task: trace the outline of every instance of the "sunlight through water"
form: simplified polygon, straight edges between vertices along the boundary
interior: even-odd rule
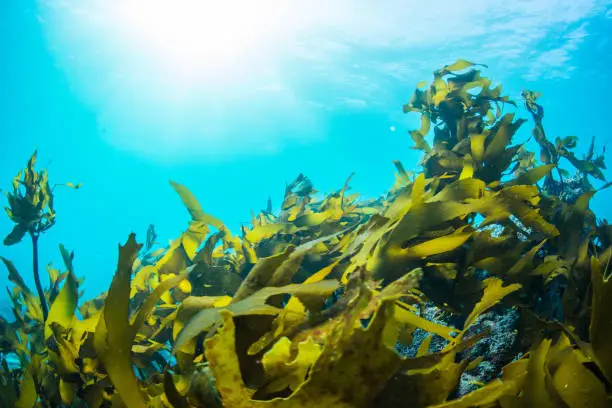
[[[164,78],[173,78],[173,85],[194,86],[200,81],[204,82],[237,81],[247,66],[251,69],[270,63],[279,47],[281,39],[289,37],[292,26],[285,17],[288,2],[277,0],[250,2],[239,1],[165,0],[129,0],[111,3],[112,17],[116,22],[117,34],[131,46],[133,51],[139,53],[159,69]]]
[[[317,20],[309,7],[278,0],[263,0],[258,2],[189,0],[108,0],[61,1],[43,0],[39,9],[39,17],[58,64],[81,97],[95,112],[102,137],[116,147],[149,157],[156,157],[163,160],[182,159],[192,156],[215,158],[257,153],[267,154],[275,151],[291,140],[315,140],[324,133],[317,111],[310,102],[297,97],[295,88],[288,85],[287,54],[297,42],[300,31]]]

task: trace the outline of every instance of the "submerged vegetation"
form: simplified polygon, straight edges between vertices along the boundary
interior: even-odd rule
[[[543,127],[543,111],[534,92],[524,91],[525,104],[534,122],[533,137],[540,151],[539,158],[514,136],[527,119],[515,117],[516,105],[485,77],[476,64],[460,60],[435,72],[432,84],[419,84],[404,111],[420,113],[422,127],[409,133],[423,154],[420,172],[409,172],[397,161],[396,182],[389,192],[376,200],[363,201],[349,191],[349,179],[339,191],[320,197],[302,174],[287,187],[279,213],[273,213],[270,202],[236,237],[221,221],[206,213],[186,186],[170,182],[192,217],[186,230],[166,248],[157,247],[154,227],[149,228],[144,248],[132,233],[119,250],[117,269],[108,292],[96,299],[82,301],[71,254],[62,246],[65,272],[48,267],[50,286],[34,296],[10,261],[4,259],[12,286],[9,291],[15,320],[0,320],[0,400],[3,407],[87,406],[244,408],[355,407],[612,407],[612,282],[609,278],[612,253],[612,227],[589,210],[589,201],[597,191],[588,178],[604,180],[604,158],[595,154],[593,142],[584,159],[575,155],[575,136],[549,141]],[[509,311],[517,318],[508,355],[498,356],[499,368],[487,379],[472,380],[468,392],[459,385],[486,363],[478,348],[493,336],[493,326],[482,323]],[[573,182],[561,158],[578,170]],[[20,229],[10,236],[24,235],[21,218],[13,218]],[[43,313],[45,303],[50,305],[48,316]],[[32,160],[26,174],[34,174]],[[19,364],[8,364],[12,355]]]

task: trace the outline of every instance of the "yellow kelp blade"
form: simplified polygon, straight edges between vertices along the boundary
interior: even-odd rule
[[[159,284],[152,293],[148,296],[143,304],[138,311],[138,312],[132,323],[132,328],[135,333],[139,331],[145,321],[152,312],[156,304],[165,292],[175,287],[188,278],[189,274],[193,269],[194,267],[192,266],[182,273],[166,280]]]
[[[103,314],[98,323],[95,336],[96,351],[120,397],[128,408],[144,408],[146,404],[140,389],[138,381],[133,370],[131,358],[131,351],[134,334],[133,330],[129,323],[130,280],[132,271],[132,266],[142,245],[136,243],[135,234],[131,234],[126,244],[119,247],[119,259],[117,269],[104,304]]]
[[[29,367],[26,367],[20,386],[20,392],[19,399],[15,403],[15,408],[32,408],[36,403],[38,399],[38,394],[36,389],[36,385]]]
[[[223,323],[222,328],[213,336],[206,339],[205,344],[205,354],[211,370],[214,375],[216,387],[222,397],[223,406],[238,408],[249,408],[263,406],[264,403],[257,403],[250,400],[255,391],[247,388],[242,379],[242,374],[240,370],[240,363],[236,354],[235,335],[235,327],[231,312],[223,310],[218,313]]]
[[[591,315],[591,321],[589,329],[592,348],[595,360],[608,381],[612,384],[612,279],[609,275],[605,278],[599,259],[593,257],[591,260],[591,279],[593,287],[593,301]]]
[[[503,381],[496,379],[485,386],[470,393],[458,399],[452,401],[431,406],[429,408],[486,408],[498,406],[497,402],[504,397],[508,395],[512,395],[518,392],[520,386],[525,376],[525,372],[522,375],[512,380],[507,381]],[[514,408],[527,407],[526,405],[507,406]]]
[[[78,287],[76,278],[72,272],[69,272],[62,289],[54,301],[50,308],[44,331],[46,339],[52,335],[51,323],[57,323],[65,329],[69,328],[72,324],[78,300]]]
[[[542,165],[529,170],[521,174],[516,178],[504,184],[504,186],[523,185],[529,185],[536,184],[540,180],[545,177],[551,172],[555,165],[551,164],[547,165]]]
[[[455,328],[438,324],[419,316],[413,312],[405,309],[397,305],[395,312],[395,319],[400,323],[413,327],[420,328],[428,332],[436,334],[450,341],[454,340],[456,335],[459,332]]]
[[[484,156],[484,144],[487,134],[475,134],[470,136],[470,144],[472,156],[474,160],[478,163],[482,163]]]
[[[244,299],[261,289],[264,288],[273,275],[276,270],[291,254],[295,250],[295,246],[289,246],[285,251],[265,258],[260,258],[243,281],[238,289],[232,299],[232,303],[234,303]]]
[[[474,63],[466,60],[460,59],[459,59],[454,63],[449,65],[445,65],[442,70],[445,72],[458,71],[474,66],[482,66],[486,67],[486,65],[482,64]]]
[[[423,259],[430,256],[452,251],[460,247],[471,238],[473,232],[462,232],[466,229],[462,228],[452,234],[432,239],[423,243],[401,250],[393,249],[392,254],[395,256],[405,259]]]
[[[334,268],[342,259],[340,258],[333,262],[329,265],[323,268],[306,279],[304,282],[306,284],[319,282],[323,280],[332,272]],[[306,311],[304,306],[296,296],[292,296],[287,303],[285,307],[285,310],[295,313],[299,315],[304,315]]]
[[[401,358],[385,343],[396,343],[391,337],[396,336],[395,323],[393,318],[394,300],[388,299],[382,303],[372,318],[367,327],[363,328],[359,318],[360,309],[349,310],[329,335],[321,355],[312,368],[309,378],[287,401],[292,403],[285,406],[290,407],[305,407],[313,401],[327,401],[322,406],[337,407],[368,407],[377,394],[382,390],[387,382],[400,366]]]
[[[391,395],[409,397],[411,406],[417,408],[423,408],[445,401],[450,393],[456,388],[460,376],[467,364],[467,361],[455,363],[455,353],[450,353],[442,357],[441,361],[431,367],[401,371],[389,382],[388,389],[383,390],[379,396],[380,401],[377,406],[394,406],[401,401],[385,401],[385,393],[392,392],[394,393]],[[419,348],[419,355],[427,355],[429,343],[432,336],[430,336],[422,343],[423,349]],[[384,400],[385,404],[381,404]]]
[[[531,351],[527,369],[527,376],[524,383],[521,401],[528,406],[536,406],[544,408],[553,408],[556,406],[546,391],[546,377],[547,373],[546,360],[549,353],[551,343],[551,339],[544,339],[537,347]]]
[[[464,166],[462,171],[460,174],[459,178],[460,180],[473,178],[474,173],[474,169],[473,162],[471,156],[472,155],[467,154],[464,158]]]
[[[246,231],[245,237],[249,242],[253,243],[257,243],[264,239],[267,239],[280,232],[287,233],[293,233],[296,228],[294,224],[290,223],[285,224],[281,223],[273,223],[254,227],[252,230]]]
[[[488,278],[483,281],[484,291],[482,298],[476,305],[466,320],[464,328],[466,329],[474,323],[479,316],[500,302],[502,298],[503,298],[509,294],[514,292],[521,288],[521,284],[514,284],[503,286],[503,281],[497,278]]]
[[[262,363],[269,385],[266,386],[265,393],[273,393],[282,391],[288,387],[290,390],[294,391],[306,380],[308,372],[319,357],[321,353],[322,347],[310,338],[305,341],[294,344],[287,337],[283,337],[276,342],[272,348],[265,353],[262,359]],[[293,353],[292,348],[297,348],[297,354]]]
[[[318,296],[325,298],[335,291],[339,286],[338,281],[327,280],[314,283],[306,284],[292,284],[281,287],[267,287],[242,300],[228,305],[222,308],[206,309],[199,312],[184,326],[177,338],[174,347],[174,352],[201,333],[210,329],[215,323],[221,319],[221,311],[225,309],[237,316],[246,315],[277,315],[282,309],[269,305],[265,302],[272,296],[282,294],[289,294],[297,296],[298,298],[302,295],[311,296]]]
[[[557,356],[548,357],[551,361],[554,358],[562,363],[557,367],[550,367],[553,366],[552,362],[549,363],[549,371],[554,368],[554,373],[552,373],[552,382],[560,398],[571,408],[593,407],[594,408],[609,408],[612,403],[606,396],[606,386],[597,376],[580,361],[578,357],[579,353],[570,347],[560,350]]]
[[[191,193],[187,187],[170,180],[170,184],[179,195],[183,203],[189,212],[193,220],[202,222],[213,226],[218,229],[224,228],[224,225],[221,221],[214,217],[205,213],[196,197]]]
[[[328,408],[344,408],[367,407],[393,373],[399,366],[401,360],[393,350],[386,347],[381,340],[392,312],[391,305],[392,301],[388,301],[379,309],[367,328],[357,327],[356,315],[349,315],[336,327],[322,353],[316,361],[306,381],[300,385],[292,395],[286,398],[276,398],[269,401],[256,401],[251,399],[253,392],[244,385],[241,375],[239,361],[235,353],[235,334],[232,316],[228,311],[220,311],[224,327],[215,335],[205,341],[206,355],[215,378],[224,406],[240,408],[304,408],[312,406],[313,401]]]

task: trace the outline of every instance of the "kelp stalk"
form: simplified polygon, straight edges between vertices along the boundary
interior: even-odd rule
[[[37,291],[39,297],[41,308],[43,315],[44,321],[46,321],[48,316],[48,307],[41,282],[39,272],[38,249],[38,241],[39,237],[37,233],[30,231],[30,235],[32,240],[32,251],[33,267],[33,274]]]

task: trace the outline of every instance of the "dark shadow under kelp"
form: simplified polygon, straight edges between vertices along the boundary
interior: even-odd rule
[[[543,131],[543,111],[532,91],[523,93],[534,123],[534,136],[541,150],[539,160],[513,137],[527,119],[515,119],[512,101],[471,62],[460,60],[435,72],[432,84],[419,86],[403,111],[421,114],[421,127],[410,134],[423,155],[420,172],[409,172],[397,161],[397,181],[388,193],[376,200],[362,201],[348,190],[350,178],[340,190],[320,197],[303,174],[287,186],[279,214],[273,213],[270,203],[235,237],[220,220],[206,213],[185,186],[170,182],[192,217],[186,230],[167,247],[156,249],[154,228],[149,228],[146,245],[138,244],[133,233],[119,251],[119,263],[109,291],[96,299],[81,301],[69,253],[63,248],[66,273],[48,269],[52,288],[58,288],[47,317],[30,312],[41,306],[7,260],[15,322],[0,321],[0,352],[19,357],[18,368],[1,361],[0,399],[5,406],[300,408],[315,406],[334,408],[409,406],[414,407],[610,407],[612,384],[612,325],[606,312],[612,308],[612,281],[608,280],[612,230],[589,210],[589,200],[596,192],[587,177],[603,179],[604,159],[591,153],[579,160],[572,152],[577,140],[569,137],[550,142]],[[560,164],[562,157],[580,172],[581,188],[577,197],[560,193],[555,182],[570,185]],[[556,282],[563,282],[553,303],[562,310],[562,318],[542,312],[543,293]]]

